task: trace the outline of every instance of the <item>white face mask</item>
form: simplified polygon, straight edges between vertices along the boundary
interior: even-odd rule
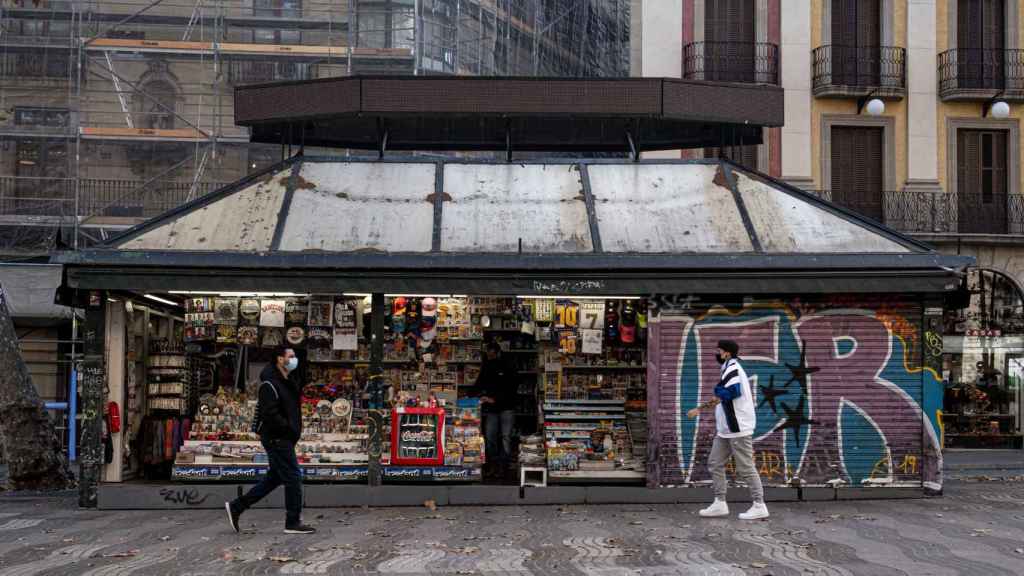
[[[290,373],[295,370],[298,366],[298,357],[292,357],[287,360],[285,366],[285,370]]]

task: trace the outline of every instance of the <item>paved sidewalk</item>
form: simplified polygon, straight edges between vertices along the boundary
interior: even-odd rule
[[[944,451],[944,469],[947,473],[955,476],[969,471],[986,471],[1024,474],[1024,450],[973,450],[953,449]]]
[[[229,530],[222,512],[205,510],[104,512],[78,509],[71,498],[0,498],[0,576],[39,574],[85,574],[92,576],[177,574],[182,575],[256,574],[460,574],[537,576],[714,574],[757,575],[1024,575],[1024,482],[954,482],[947,485],[946,496],[934,499],[774,504],[770,520],[750,523],[729,519],[704,520],[696,516],[697,505],[480,508],[310,510],[306,518],[321,531],[314,536],[287,536],[281,533],[281,510],[255,510],[243,516],[244,533],[238,536]]]

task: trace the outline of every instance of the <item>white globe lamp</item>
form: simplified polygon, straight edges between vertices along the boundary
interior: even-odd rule
[[[991,117],[998,119],[1005,119],[1009,117],[1010,111],[1010,105],[1004,101],[998,101],[992,104],[990,111]]]
[[[881,116],[885,111],[885,105],[883,101],[877,98],[874,98],[867,102],[865,109],[868,115],[873,116]]]

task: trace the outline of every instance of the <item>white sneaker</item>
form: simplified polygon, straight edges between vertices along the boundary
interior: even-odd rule
[[[737,516],[742,520],[756,520],[769,517],[769,513],[766,506],[763,502],[755,502],[747,512],[741,513]]]
[[[699,511],[699,515],[702,517],[720,517],[729,515],[729,510],[726,500],[717,499],[709,506]]]

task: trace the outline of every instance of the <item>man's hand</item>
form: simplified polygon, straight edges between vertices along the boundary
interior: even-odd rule
[[[494,398],[487,396],[482,396],[480,399],[481,403],[486,404],[492,404],[495,402]]]
[[[698,407],[691,409],[687,412],[687,416],[690,418],[696,418],[700,412],[699,407]]]

